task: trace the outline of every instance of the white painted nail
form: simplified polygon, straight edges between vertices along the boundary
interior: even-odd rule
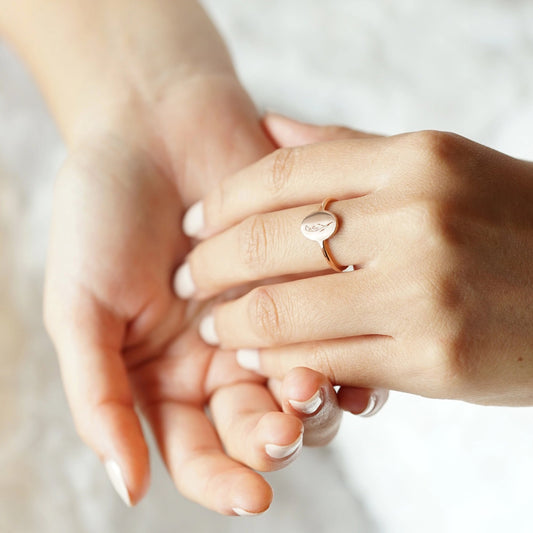
[[[182,299],[187,299],[193,296],[196,291],[196,287],[192,277],[191,271],[189,263],[186,262],[177,270],[174,279],[174,288],[176,295]]]
[[[260,360],[259,351],[255,349],[241,349],[237,351],[236,356],[237,362],[242,368],[256,372],[260,372]]]
[[[117,462],[113,460],[109,460],[105,462],[105,467],[108,474],[110,480],[114,488],[118,494],[127,506],[131,508],[132,504],[131,499],[121,470]]]
[[[190,237],[195,237],[199,235],[203,229],[205,224],[204,217],[204,209],[203,202],[199,201],[192,205],[185,214],[183,220],[182,226],[185,234]]]
[[[233,510],[233,512],[239,516],[257,516],[263,514],[263,512],[260,512],[256,513],[247,511],[241,508],[235,507],[231,510]]]
[[[199,333],[201,337],[207,344],[214,345],[218,345],[220,342],[215,327],[215,320],[213,315],[209,314],[202,319],[199,326]]]
[[[290,405],[296,410],[304,414],[309,415],[315,413],[323,403],[323,399],[322,395],[321,390],[318,390],[312,397],[305,401],[289,400]]]
[[[276,459],[283,459],[287,458],[291,456],[295,456],[301,451],[303,443],[303,432],[294,443],[284,446],[273,444],[266,444],[265,447],[266,452],[271,458]]]
[[[379,412],[387,401],[389,395],[389,391],[385,389],[376,389],[370,396],[368,404],[366,408],[363,412],[358,415],[361,417],[369,417],[373,416]]]

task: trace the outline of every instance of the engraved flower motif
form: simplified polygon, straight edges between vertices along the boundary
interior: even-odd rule
[[[327,223],[316,223],[312,225],[305,225],[305,231],[312,232],[322,232],[326,230],[331,224],[334,224],[334,221],[331,221]]]

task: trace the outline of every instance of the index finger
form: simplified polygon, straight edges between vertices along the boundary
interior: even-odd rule
[[[239,222],[251,215],[323,201],[324,197],[333,197],[339,200],[367,195],[381,187],[395,169],[382,154],[393,141],[389,138],[364,138],[337,141],[277,150],[254,164],[219,182],[203,200],[190,208],[183,221],[184,232],[190,236],[205,238]]]

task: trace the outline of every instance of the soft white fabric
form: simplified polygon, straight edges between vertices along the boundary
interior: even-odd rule
[[[178,497],[156,459],[153,487],[146,501],[134,512],[122,508],[96,459],[77,440],[66,408],[52,349],[43,332],[40,316],[40,291],[53,176],[65,152],[36,91],[19,64],[5,48],[0,49],[0,531],[10,533],[179,531],[196,533],[209,531],[360,532],[409,533],[533,531],[533,409],[482,408],[457,402],[439,402],[394,393],[380,416],[365,421],[346,417],[340,437],[329,451],[306,451],[296,466],[271,476],[277,495],[271,511],[263,517],[251,520],[220,518]],[[451,130],[520,157],[533,159],[531,128],[533,120],[533,5],[529,0],[380,0],[269,0],[207,0],[205,4],[227,36],[243,80],[260,106],[321,123],[341,122],[354,127],[388,133],[427,128]]]

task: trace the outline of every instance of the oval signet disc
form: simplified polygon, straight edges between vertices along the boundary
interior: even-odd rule
[[[337,230],[338,223],[336,216],[329,212],[323,211],[318,211],[306,217],[301,224],[301,231],[305,237],[311,240],[320,242],[330,238]]]

